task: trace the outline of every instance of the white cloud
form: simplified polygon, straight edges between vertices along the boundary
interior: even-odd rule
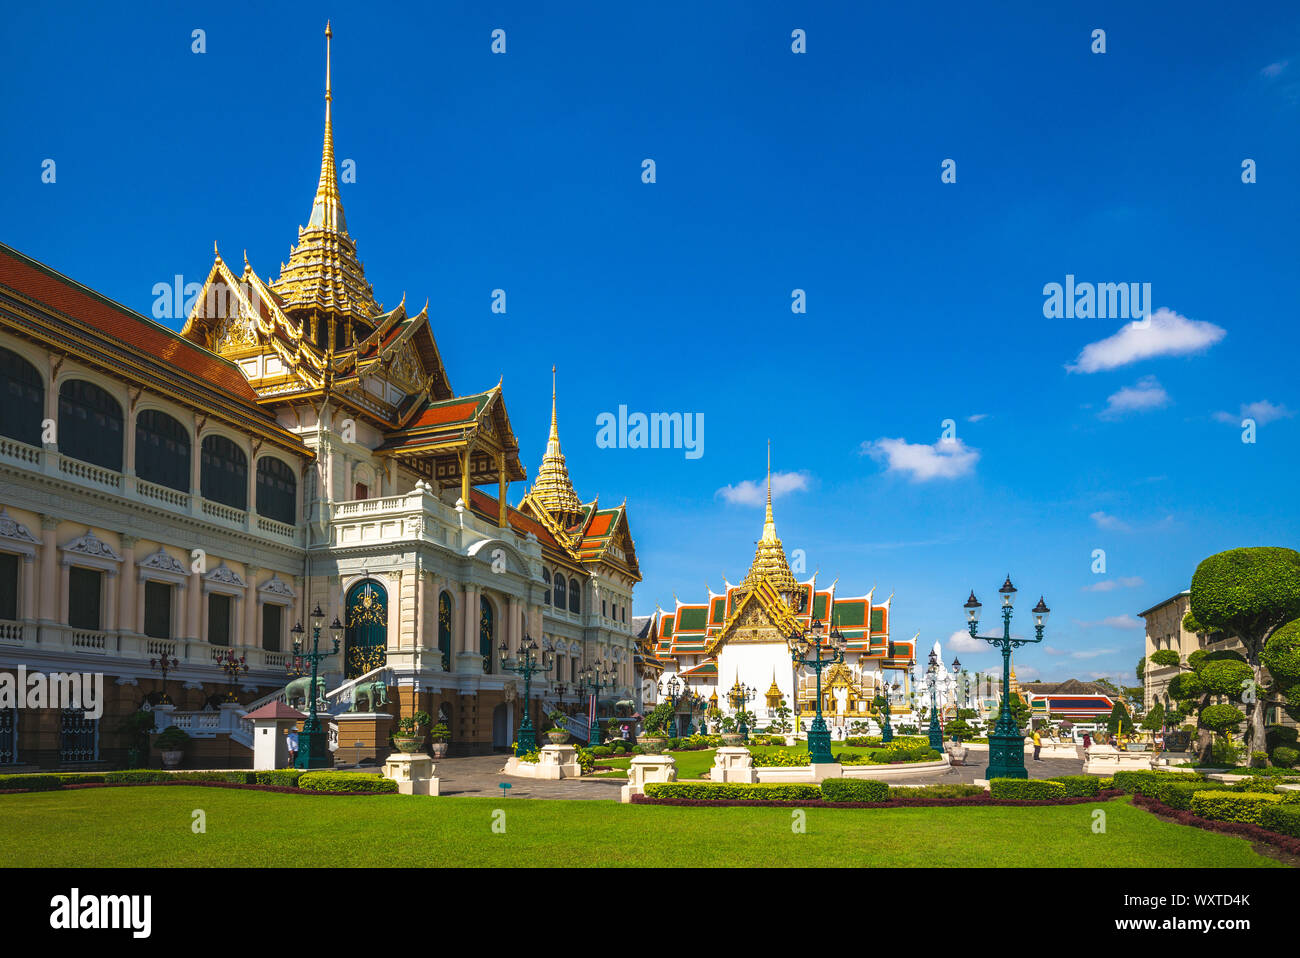
[[[1091,514],[1090,517],[1096,524],[1100,528],[1109,531],[1116,531],[1123,532],[1130,531],[1130,526],[1126,523],[1118,518],[1103,511],[1098,511]]]
[[[1209,322],[1190,320],[1162,306],[1144,321],[1128,323],[1112,336],[1085,346],[1074,362],[1066,367],[1069,372],[1090,373],[1114,369],[1149,358],[1192,354],[1206,349],[1220,341],[1227,334],[1224,329]]]
[[[763,506],[766,502],[766,480],[746,480],[717,489],[715,496],[719,496],[732,505]],[[807,490],[810,482],[809,474],[801,472],[772,473],[772,496],[774,501],[788,493]]]
[[[980,456],[979,451],[965,445],[960,439],[940,440],[933,444],[910,444],[905,439],[885,439],[863,442],[860,452],[887,463],[887,471],[907,474],[913,482],[923,482],[935,479],[948,479],[959,478],[972,472]]]
[[[1269,64],[1260,71],[1262,76],[1272,79],[1281,75],[1286,69],[1289,64],[1290,60],[1282,60]]]
[[[1045,647],[1044,652],[1049,655],[1058,657],[1064,656],[1074,660],[1086,660],[1114,653],[1116,649],[1100,649],[1068,650],[1055,647]]]
[[[1131,588],[1138,587],[1144,584],[1144,580],[1140,577],[1123,577],[1116,579],[1108,579],[1102,580],[1092,585],[1084,586],[1081,591],[1092,592],[1109,592],[1119,588]]]
[[[1138,629],[1143,628],[1143,623],[1135,618],[1127,615],[1112,616],[1096,621],[1075,621],[1079,627],[1086,629],[1101,627],[1120,629]]]
[[[977,423],[988,417],[989,414],[985,413],[976,413],[978,414],[973,414],[966,417],[966,421],[972,423]]]
[[[1254,402],[1241,404],[1237,415],[1227,412],[1217,412],[1214,416],[1215,420],[1237,426],[1245,419],[1254,419],[1257,425],[1263,425],[1279,419],[1292,417],[1296,414],[1284,405],[1276,405],[1266,400],[1262,400]]]
[[[948,650],[958,653],[968,653],[989,652],[992,648],[990,643],[971,637],[967,630],[959,630],[954,632],[943,645]]]
[[[1106,408],[1097,415],[1104,419],[1116,419],[1129,412],[1139,412],[1159,408],[1168,404],[1170,400],[1167,392],[1159,383],[1154,376],[1145,376],[1132,386],[1126,386],[1109,396]]]

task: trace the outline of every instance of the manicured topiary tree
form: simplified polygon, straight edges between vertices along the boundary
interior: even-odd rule
[[[1157,701],[1153,707],[1146,715],[1140,724],[1141,728],[1147,731],[1156,731],[1163,728],[1165,720],[1165,712],[1163,704]]]
[[[1107,729],[1110,734],[1118,734],[1122,729],[1131,731],[1133,727],[1133,722],[1130,714],[1123,702],[1116,700],[1106,723]]]
[[[1244,664],[1250,672],[1236,668],[1215,668],[1206,677],[1204,665],[1200,670],[1204,686],[1214,694],[1226,695],[1246,705],[1246,743],[1249,750],[1262,750],[1265,739],[1265,699],[1273,690],[1283,693],[1291,704],[1300,673],[1296,667],[1300,606],[1300,551],[1279,547],[1236,548],[1210,556],[1198,565],[1191,582],[1190,611],[1191,623],[1201,632],[1218,632],[1239,638],[1244,648]],[[1277,661],[1280,674],[1273,674],[1273,688],[1265,680],[1266,658]],[[1239,678],[1245,684],[1232,693],[1216,691]],[[1275,650],[1268,649],[1281,632],[1281,638]]]

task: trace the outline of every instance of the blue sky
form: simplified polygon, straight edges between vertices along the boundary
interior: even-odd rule
[[[1008,570],[1030,604],[1043,592],[1054,611],[1045,645],[1017,657],[1022,678],[1130,674],[1143,649],[1137,612],[1185,587],[1198,560],[1225,547],[1297,543],[1296,224],[1300,219],[1300,13],[1281,4],[1246,15],[1210,4],[1009,6],[996,15],[954,4],[854,12],[763,3],[659,4],[617,12],[602,4],[454,4],[408,11],[393,4],[329,7],[232,4],[13,8],[0,41],[0,239],[147,314],[155,282],[204,279],[215,239],[226,257],[274,277],[307,216],[320,164],[324,19],[333,18],[336,153],[356,162],[356,182],[342,185],[349,226],[380,301],[429,305],[453,388],[473,393],[505,377],[505,398],[531,475],[545,447],[551,363],[559,366],[561,437],[579,495],[627,502],[645,580],[636,593],[638,614],[743,577],[762,527],[761,501],[731,501],[742,482],[761,482],[767,438],[782,478],[775,513],[784,544],[847,593],[895,594],[894,636],[948,641],[971,586],[989,604]],[[1080,282],[1150,282],[1158,329],[1122,339],[1123,319],[1045,319],[1043,287],[1070,274]],[[618,409],[704,415],[704,452],[597,448],[596,416]],[[1255,444],[1240,441],[1243,405],[1259,423]],[[986,668],[996,657],[957,647],[964,664]],[[943,420],[954,421],[957,443],[938,446]],[[791,53],[793,29],[807,31],[807,54]],[[806,290],[807,313],[791,313],[792,289]],[[1258,183],[1242,184],[1242,160],[1256,161]],[[507,291],[507,314],[489,311],[496,288]],[[957,183],[941,183],[941,162],[956,160]],[[490,53],[495,28],[506,30],[506,54]],[[191,53],[193,29],[206,30],[206,53]],[[42,160],[56,160],[56,182],[41,183]],[[1094,549],[1106,550],[1106,575],[1092,573]],[[641,182],[643,159],[656,161],[656,183]],[[1106,30],[1106,53],[1090,52],[1096,28]]]

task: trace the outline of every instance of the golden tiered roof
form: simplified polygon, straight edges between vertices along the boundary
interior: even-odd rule
[[[764,580],[782,594],[799,592],[799,586],[790,569],[782,543],[776,534],[772,505],[771,482],[771,460],[769,443],[767,473],[767,494],[765,522],[762,536],[757,545],[755,556],[748,573],[741,584],[745,588],[753,588],[760,580]]]
[[[553,515],[570,516],[581,512],[583,507],[573,487],[559,441],[556,409],[555,370],[553,365],[552,414],[549,438],[543,460],[530,493],[535,502]]]
[[[308,226],[299,228],[299,242],[292,248],[288,264],[282,264],[280,277],[270,284],[285,310],[312,309],[343,317],[371,322],[383,312],[365,278],[363,267],[356,254],[356,245],[348,233],[339,190],[332,129],[329,43],[332,33],[327,22],[327,58],[325,100],[325,125],[321,172]]]

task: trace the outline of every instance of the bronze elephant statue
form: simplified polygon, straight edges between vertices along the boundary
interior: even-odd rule
[[[353,691],[353,701],[349,711],[354,712],[376,712],[379,706],[389,704],[386,683],[381,680],[358,684]],[[363,697],[366,702],[366,709],[359,708]]]
[[[303,709],[309,709],[308,693],[311,682],[310,676],[303,676],[290,682],[286,687],[286,702],[291,707],[297,707],[294,702],[301,702]],[[316,695],[318,703],[324,700],[326,688],[324,677],[317,677]]]

